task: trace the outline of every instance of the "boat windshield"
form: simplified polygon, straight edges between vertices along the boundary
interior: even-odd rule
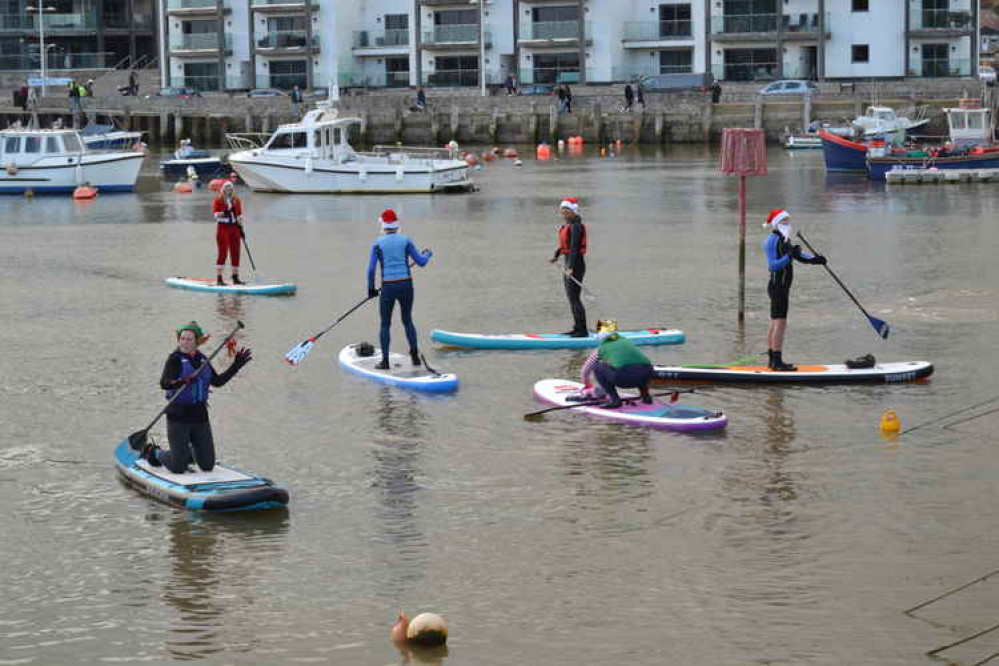
[[[62,135],[66,152],[81,152],[83,148],[79,139],[75,133],[67,133]]]
[[[275,134],[267,144],[266,148],[271,150],[280,149],[299,149],[307,147],[307,135],[305,131],[289,131]]]

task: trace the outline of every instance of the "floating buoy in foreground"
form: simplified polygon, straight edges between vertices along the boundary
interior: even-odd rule
[[[466,154],[463,159],[468,166],[476,166],[479,162],[477,157],[473,154]]]
[[[504,157],[513,159],[518,157],[518,153],[516,149],[512,148],[508,148],[503,151]]]
[[[400,611],[396,622],[393,626],[390,632],[390,640],[397,645],[406,643],[407,639],[407,632],[409,624],[409,620],[403,611]]]
[[[495,160],[496,158],[495,154],[489,151],[484,151],[481,155],[482,160],[486,162],[490,162]]]
[[[174,186],[173,191],[176,193],[189,193],[193,192],[193,185],[189,182],[179,182]]]
[[[515,159],[512,166],[519,167],[523,166],[523,164],[522,160],[518,159]]]
[[[96,199],[98,192],[98,190],[88,184],[80,185],[73,191],[72,198],[75,200],[87,200]]]
[[[423,647],[432,647],[446,644],[448,633],[447,624],[441,616],[433,613],[421,613],[407,623],[406,637],[410,643]]]
[[[546,143],[542,143],[537,146],[536,152],[538,160],[548,160],[551,155],[550,147]]]
[[[559,139],[557,145],[559,150],[561,151],[565,149],[565,145],[566,145],[565,141],[561,139]]]
[[[898,435],[900,433],[901,427],[900,421],[894,409],[888,408],[882,415],[880,422],[880,431],[883,436],[890,437]]]

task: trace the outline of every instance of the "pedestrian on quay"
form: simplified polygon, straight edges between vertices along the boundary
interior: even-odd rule
[[[240,251],[240,243],[243,236],[241,199],[234,194],[234,187],[232,181],[226,181],[222,186],[217,196],[213,202],[213,210],[214,218],[217,223],[216,237],[217,251],[216,269],[218,286],[226,286],[222,275],[228,258],[231,268],[232,285],[241,285],[246,284],[239,279]]]
[[[508,74],[504,82],[504,86],[506,91],[506,96],[512,96],[514,93],[514,89],[513,78],[512,74]]]
[[[416,98],[416,107],[420,112],[425,112],[427,108],[427,101],[425,92],[422,87],[419,87],[417,91]]]
[[[169,451],[164,451],[154,444],[148,442],[139,455],[155,467],[163,466],[176,475],[184,473],[193,459],[202,471],[209,472],[214,468],[216,459],[213,437],[207,409],[210,387],[223,387],[252,359],[251,349],[244,347],[238,350],[232,363],[227,370],[220,374],[216,373],[206,357],[196,348],[209,339],[195,320],[176,328],[177,348],[167,357],[159,383],[169,401],[177,392],[182,393],[169,407],[166,414]],[[209,364],[202,371],[197,371],[203,364]]]
[[[516,74],[511,74],[510,76],[512,92],[515,95],[519,95],[518,81]]]
[[[631,84],[627,83],[624,88],[624,92],[625,104],[622,111],[627,112],[631,112],[634,102],[634,93]]]
[[[762,245],[764,250],[769,270],[768,295],[770,299],[770,322],[767,333],[768,355],[768,366],[771,370],[785,372],[796,371],[797,367],[783,360],[782,351],[786,330],[790,291],[793,280],[793,261],[823,266],[827,262],[823,255],[812,255],[802,250],[800,245],[792,244],[789,212],[782,209],[775,209],[770,211],[763,226],[770,231]]]
[[[92,78],[87,80],[86,84],[84,84],[85,96],[93,96],[93,87],[94,81]]]
[[[137,74],[133,68],[130,73],[129,78],[128,88],[130,96],[138,96],[138,83]]]
[[[295,85],[292,90],[290,96],[294,114],[297,119],[301,117],[300,109],[302,101],[302,94],[298,85]]]
[[[81,88],[75,79],[72,79],[68,87],[69,107],[71,114],[82,113],[83,109],[80,99],[80,92]]]
[[[20,87],[18,94],[18,101],[21,107],[23,112],[26,113],[28,108],[28,97],[30,88],[27,82],[24,82]]]
[[[553,264],[557,262],[560,256],[564,257],[564,270],[563,281],[573,318],[573,328],[564,335],[574,337],[589,337],[589,332],[586,322],[586,312],[581,300],[582,286],[586,271],[585,256],[587,249],[587,230],[579,214],[580,209],[576,197],[567,197],[560,202],[558,210],[563,222],[558,231],[558,245],[553,256],[549,261]]]
[[[711,95],[711,99],[713,105],[719,103],[722,92],[722,88],[720,83],[715,79],[709,88]]]
[[[411,239],[400,232],[400,220],[393,209],[387,209],[378,217],[383,235],[372,245],[367,272],[368,298],[379,297],[381,362],[374,368],[389,370],[389,353],[392,317],[395,303],[399,303],[402,321],[409,346],[410,357],[414,366],[421,365],[417,334],[412,318],[412,310],[414,299],[414,290],[409,260],[422,267],[427,265],[434,253],[428,249],[418,252]],[[375,273],[380,263],[381,269],[381,289],[375,288]]]
[[[636,103],[641,105],[643,113],[645,111],[646,105],[644,97],[644,88],[640,81],[635,84]]]
[[[564,95],[564,111],[567,113],[571,113],[571,107],[573,96],[570,88],[567,82],[562,84]]]

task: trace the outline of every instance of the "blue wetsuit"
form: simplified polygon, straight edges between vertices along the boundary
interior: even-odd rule
[[[820,263],[817,258],[807,252],[801,251],[799,246],[793,246],[779,231],[773,230],[762,243],[766,255],[770,276],[768,287],[768,294],[771,300],[771,319],[786,319],[788,309],[790,288],[793,281],[793,260],[797,260],[803,263]]]
[[[418,252],[410,239],[403,234],[396,232],[385,234],[374,243],[371,249],[367,277],[369,294],[375,290],[375,273],[377,265],[381,263],[382,284],[379,301],[381,318],[380,341],[383,363],[388,364],[391,322],[395,302],[399,301],[402,319],[411,353],[416,359],[418,351],[417,334],[411,315],[414,297],[413,285],[408,260],[412,259],[414,263],[422,267],[428,263],[432,255],[429,250],[422,253]]]

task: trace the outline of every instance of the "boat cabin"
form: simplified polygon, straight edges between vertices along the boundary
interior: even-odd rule
[[[971,108],[963,105],[959,108],[944,108],[948,121],[950,141],[959,146],[964,146],[990,143],[992,139],[992,131],[990,110],[986,108]]]
[[[300,122],[279,126],[264,146],[264,150],[269,153],[286,154],[290,156],[309,156],[318,160],[327,160],[337,163],[349,162],[357,159],[357,154],[349,144],[347,138],[350,125],[362,123],[360,118],[339,118],[335,111],[320,108],[309,111]]]
[[[71,154],[77,155],[85,151],[84,144],[77,132],[72,130],[43,130],[10,129],[0,131],[0,162],[5,165],[10,164],[22,165],[31,163],[42,158]]]
[[[889,107],[871,106],[867,108],[865,116],[873,119],[877,121],[890,122],[897,120],[897,116],[894,110]]]

